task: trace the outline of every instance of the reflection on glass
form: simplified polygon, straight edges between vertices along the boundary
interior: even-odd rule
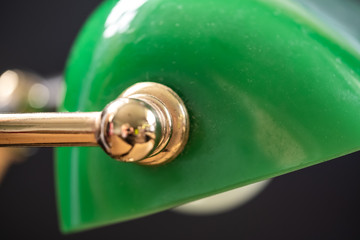
[[[128,30],[131,22],[135,17],[139,8],[148,0],[123,0],[118,2],[109,15],[105,23],[105,27],[104,36],[105,38],[109,38],[113,36],[114,34],[119,33],[126,32],[124,31]]]

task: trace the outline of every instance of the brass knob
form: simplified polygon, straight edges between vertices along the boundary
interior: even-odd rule
[[[41,113],[19,114],[0,114],[0,146],[100,146],[112,157],[123,162],[135,162],[147,165],[153,165],[165,163],[175,158],[183,149],[187,141],[189,130],[189,120],[187,111],[183,102],[176,93],[169,88],[161,84],[148,82],[133,85],[122,93],[119,98],[108,104],[102,112],[80,113]]]

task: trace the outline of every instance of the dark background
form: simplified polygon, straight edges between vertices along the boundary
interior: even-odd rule
[[[41,149],[24,163],[12,166],[0,187],[0,239],[24,239],[30,237],[37,239],[161,239],[206,239],[210,238],[237,239],[359,239],[360,234],[358,217],[360,213],[360,173],[360,153],[356,153],[279,177],[274,179],[266,189],[252,201],[232,212],[210,217],[193,217],[182,215],[168,211],[140,219],[69,235],[63,235],[59,232],[56,206],[53,170],[53,154],[51,149]],[[0,72],[13,68],[31,70],[45,76],[62,73],[71,46],[80,28],[88,16],[101,1],[97,0],[56,1],[42,0],[14,0],[0,2]]]

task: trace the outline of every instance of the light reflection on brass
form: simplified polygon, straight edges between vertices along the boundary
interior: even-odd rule
[[[78,113],[43,113],[21,114],[0,114],[0,146],[100,146],[112,157],[118,160],[128,162],[136,162],[147,165],[154,165],[167,162],[175,158],[183,149],[187,141],[189,129],[189,119],[183,101],[170,89],[162,84],[150,83],[137,83],[125,91],[119,98],[107,105],[102,112]]]
[[[97,141],[94,134],[97,130],[100,113],[96,112],[91,113],[30,113],[8,114],[0,114],[0,146],[84,146],[97,146]]]
[[[159,116],[159,120],[162,124],[162,135],[158,147],[154,151],[152,155],[138,163],[145,165],[156,165],[168,162],[172,160],[181,153],[187,142],[189,133],[189,128],[190,126],[188,113],[184,103],[178,95],[171,89],[161,84],[149,82],[142,82],[134,85],[127,89],[120,97],[133,98],[141,100],[152,106],[157,110]]]
[[[156,148],[162,134],[161,127],[162,123],[158,121],[159,117],[157,111],[143,101],[137,99],[119,98],[107,106],[103,112],[100,126],[100,143],[104,149],[108,154],[116,159],[120,159],[127,162],[139,161],[149,156]]]

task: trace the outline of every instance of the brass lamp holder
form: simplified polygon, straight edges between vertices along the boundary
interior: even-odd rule
[[[153,165],[162,164],[175,158],[183,149],[187,141],[189,132],[189,118],[185,105],[178,95],[171,89],[161,84],[150,82],[143,82],[134,85],[124,91],[119,98],[108,104],[102,112],[76,113],[32,113],[0,114],[0,147],[11,146],[40,146],[44,147],[67,146],[101,146],[107,154],[119,161],[132,162],[147,165]]]

